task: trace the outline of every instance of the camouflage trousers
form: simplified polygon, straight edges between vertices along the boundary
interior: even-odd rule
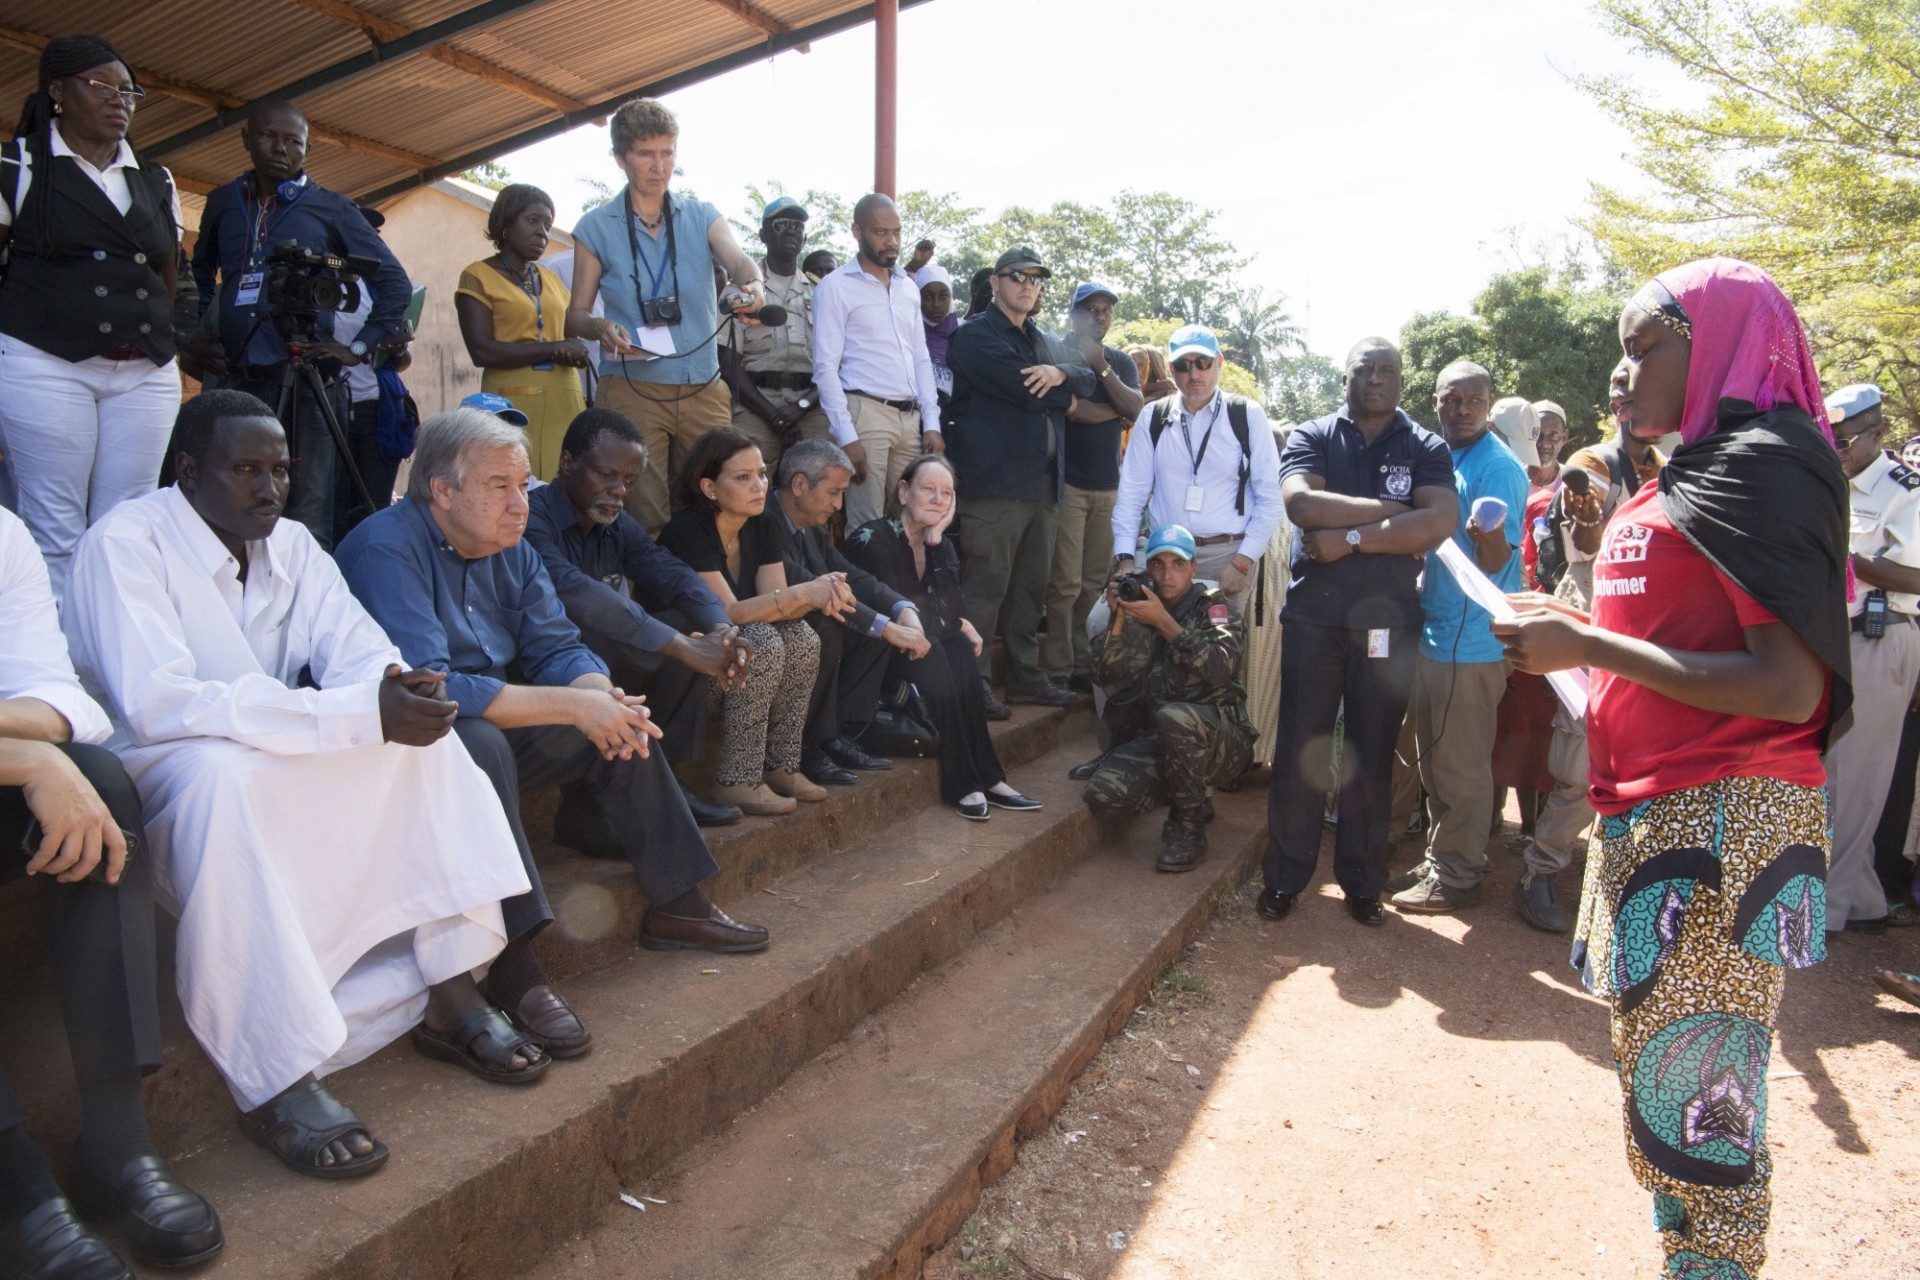
[[[1207,788],[1232,782],[1247,770],[1252,760],[1253,743],[1250,728],[1217,706],[1201,703],[1167,703],[1135,722],[1144,731],[1133,735],[1114,733],[1120,744],[1107,755],[1086,786],[1083,799],[1098,813],[1116,816],[1145,812],[1166,803],[1175,812],[1198,810],[1207,799]]]

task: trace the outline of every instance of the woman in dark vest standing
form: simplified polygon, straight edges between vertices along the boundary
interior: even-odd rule
[[[177,265],[179,214],[172,178],[163,167],[140,163],[125,136],[141,92],[125,59],[105,40],[87,34],[52,39],[41,53],[38,90],[28,98],[13,140],[0,147],[0,243],[9,255],[0,290],[0,435],[14,475],[18,511],[42,551],[58,597],[70,555],[83,532],[119,501],[154,488],[181,396],[170,310]]]

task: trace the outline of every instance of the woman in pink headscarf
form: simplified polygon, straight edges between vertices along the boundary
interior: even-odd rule
[[[1573,953],[1589,987],[1612,1001],[1612,1042],[1624,1095],[1629,1164],[1653,1198],[1670,1276],[1756,1277],[1764,1260],[1771,1164],[1765,1138],[1767,1056],[1786,971],[1825,958],[1824,878],[1828,853],[1822,750],[1850,703],[1846,608],[1847,497],[1804,332],[1791,305],[1764,271],[1733,259],[1707,259],[1661,274],[1626,307],[1619,326],[1629,374],[1620,424],[1642,440],[1678,430],[1685,440],[1663,472],[1612,515],[1595,565],[1592,617],[1529,596],[1518,619],[1495,625],[1517,666],[1536,673],[1588,665],[1594,672],[1589,724],[1591,798],[1602,819],[1589,859]]]

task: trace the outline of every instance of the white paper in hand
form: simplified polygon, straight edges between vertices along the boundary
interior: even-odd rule
[[[1439,546],[1430,560],[1437,559],[1458,582],[1467,598],[1487,611],[1494,619],[1517,617],[1517,611],[1508,600],[1505,593],[1471,561],[1450,537]],[[1589,681],[1585,669],[1576,668],[1549,673],[1546,678],[1570,715],[1577,720],[1585,717],[1588,703]]]

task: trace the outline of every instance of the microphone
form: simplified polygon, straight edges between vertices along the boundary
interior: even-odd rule
[[[742,312],[734,310],[735,306],[746,299],[744,291],[730,286],[720,296],[720,305],[732,316],[754,320],[767,327],[776,327],[784,324],[788,317],[787,309],[777,304],[767,303],[755,311]]]
[[[1472,524],[1484,532],[1498,526],[1504,521],[1508,512],[1507,504],[1496,496],[1483,496],[1474,503],[1471,513]]]

